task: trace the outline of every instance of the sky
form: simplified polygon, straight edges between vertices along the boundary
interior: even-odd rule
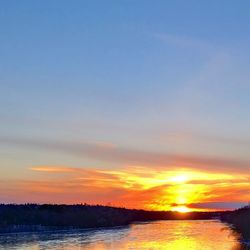
[[[100,204],[144,209],[185,211],[195,210],[234,209],[247,203],[250,199],[250,70],[250,29],[250,2],[246,0],[198,1],[131,0],[89,1],[61,1],[2,0],[0,11],[0,203],[79,203]]]

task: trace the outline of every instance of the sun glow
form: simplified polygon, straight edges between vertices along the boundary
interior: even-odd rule
[[[172,207],[172,211],[180,212],[181,213],[185,213],[193,211],[192,210],[186,206],[184,205],[180,205],[182,206],[177,206],[173,208]]]
[[[188,181],[188,177],[185,175],[178,175],[174,176],[171,178],[170,179],[171,182],[176,183],[184,183]]]

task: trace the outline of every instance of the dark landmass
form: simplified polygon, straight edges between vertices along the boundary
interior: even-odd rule
[[[230,212],[226,212],[222,214],[221,215],[221,220],[230,224],[235,231],[239,233],[242,239],[242,240],[250,242],[250,207],[248,206]]]
[[[17,232],[35,232],[51,230],[80,229],[90,228],[107,227],[124,226],[136,221],[170,220],[193,220],[218,218],[223,213],[219,212],[196,212],[184,213],[160,211],[150,211],[131,209],[119,208],[107,206],[95,205],[54,205],[42,204],[44,205],[32,204],[17,205],[11,204],[7,205],[3,204],[0,207],[0,233]]]

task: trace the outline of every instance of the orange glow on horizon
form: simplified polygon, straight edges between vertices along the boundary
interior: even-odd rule
[[[49,203],[65,203],[69,204],[76,203],[103,204],[101,205],[111,204],[112,206],[161,211],[177,211],[183,213],[194,211],[207,211],[216,210],[216,208],[202,205],[211,202],[231,201],[234,196],[234,201],[239,202],[250,199],[248,193],[242,191],[250,189],[249,177],[248,175],[224,173],[206,172],[183,167],[178,167],[168,166],[169,170],[161,169],[156,170],[152,168],[140,166],[131,166],[116,170],[102,169],[80,168],[61,166],[34,166],[28,170],[33,172],[30,180],[16,181],[11,183],[12,189],[6,190],[6,183],[0,183],[0,194],[10,197],[15,202],[24,203],[28,202]]]

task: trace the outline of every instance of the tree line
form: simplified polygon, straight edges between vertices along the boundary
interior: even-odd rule
[[[194,212],[183,214],[177,212],[163,211],[151,211],[132,209],[121,208],[108,206],[80,204],[75,205],[29,204],[18,205],[16,204],[0,204],[0,232],[27,231],[39,231],[55,229],[81,229],[86,228],[109,227],[128,225],[133,222],[138,221],[167,220],[173,219],[177,220],[184,219],[210,219],[220,215],[219,213],[213,212]]]

